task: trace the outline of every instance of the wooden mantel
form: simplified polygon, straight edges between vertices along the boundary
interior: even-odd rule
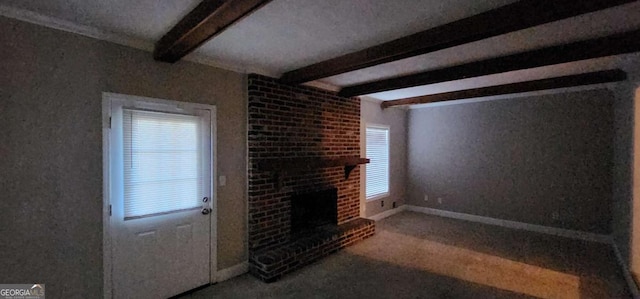
[[[279,188],[281,185],[281,173],[292,173],[309,170],[331,167],[343,166],[344,170],[345,180],[348,179],[351,172],[357,165],[369,163],[369,159],[356,156],[351,156],[347,157],[337,157],[333,158],[321,157],[280,158],[267,159],[258,163],[257,167],[259,170],[272,172]]]

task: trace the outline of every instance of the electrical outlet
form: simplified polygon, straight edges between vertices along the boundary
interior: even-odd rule
[[[429,199],[428,195],[426,193],[424,196],[424,201],[428,201]]]
[[[384,207],[384,202],[382,199],[381,203],[381,207]]]
[[[438,204],[442,204],[442,198],[439,197],[437,200],[438,202]]]
[[[555,210],[552,214],[552,219],[554,220],[558,220],[559,218],[559,213],[556,211]]]

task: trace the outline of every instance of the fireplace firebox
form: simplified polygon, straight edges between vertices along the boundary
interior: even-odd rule
[[[337,225],[337,187],[325,190],[294,195],[291,199],[291,234],[297,234],[307,231],[313,230],[325,225]]]

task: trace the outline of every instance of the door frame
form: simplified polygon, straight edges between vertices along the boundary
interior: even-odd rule
[[[211,131],[211,159],[212,163],[211,168],[211,200],[212,208],[210,226],[210,264],[209,283],[217,283],[217,212],[218,208],[217,199],[217,155],[216,106],[205,104],[176,101],[106,92],[102,92],[102,115],[103,169],[103,205],[102,209],[103,229],[103,293],[105,299],[111,299],[113,296],[112,292],[113,284],[112,243],[112,235],[110,211],[111,202],[110,185],[110,179],[111,175],[110,166],[110,148],[111,106],[112,100],[120,100],[137,101],[152,104],[174,106],[178,108],[182,107],[186,107],[209,110],[211,117],[210,129]]]

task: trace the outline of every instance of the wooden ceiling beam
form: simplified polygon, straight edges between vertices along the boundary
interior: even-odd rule
[[[271,0],[204,0],[183,18],[167,33],[156,43],[153,55],[155,60],[173,63],[185,56],[213,37],[221,33],[234,23],[268,3]]]
[[[501,85],[450,92],[415,97],[382,102],[381,106],[383,109],[395,106],[404,105],[410,105],[431,103],[456,100],[510,94],[572,87],[596,84],[617,82],[626,80],[626,73],[618,69],[613,70],[601,71],[552,78]]]
[[[637,30],[610,36],[556,46],[500,57],[434,70],[375,81],[346,87],[339,91],[340,96],[348,97],[431,84],[501,73],[576,61],[630,53],[640,52],[640,30]]]
[[[280,78],[281,82],[289,84],[298,84],[368,67],[436,51],[543,24],[624,4],[636,1],[633,0],[522,0],[517,2],[476,15],[388,42],[301,68],[287,72]]]

